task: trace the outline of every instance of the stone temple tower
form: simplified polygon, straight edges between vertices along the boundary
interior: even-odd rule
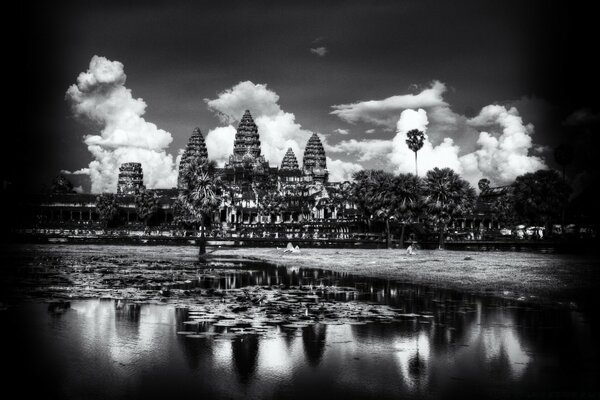
[[[299,169],[299,165],[295,155],[292,149],[293,148],[288,148],[283,158],[281,165],[281,169],[284,170],[295,170]]]
[[[238,126],[237,131],[235,136],[233,153],[235,157],[241,158],[245,155],[248,154],[255,158],[260,156],[261,151],[258,129],[251,115],[249,110],[246,110]]]
[[[233,154],[229,157],[229,161],[225,167],[229,168],[250,167],[262,169],[268,169],[268,163],[261,154],[261,143],[259,137],[258,128],[253,119],[249,110],[246,110],[238,126],[235,137],[234,142]]]
[[[120,166],[119,171],[117,190],[117,194],[124,195],[134,195],[146,188],[143,184],[143,172],[141,163],[133,162],[127,162],[129,163],[124,163]]]
[[[187,144],[183,154],[180,161],[178,173],[178,188],[182,188],[182,173],[187,166],[194,160],[200,158],[208,158],[208,154],[204,138],[200,129],[199,128],[195,128]]]
[[[328,172],[326,168],[326,156],[324,148],[320,139],[316,133],[314,133],[309,139],[305,148],[303,159],[303,170],[305,175],[311,176],[314,181],[321,182],[326,182],[328,178]]]

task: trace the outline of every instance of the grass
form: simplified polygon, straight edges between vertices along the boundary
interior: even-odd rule
[[[282,249],[262,248],[227,248],[216,251],[215,256],[225,255],[256,259],[285,266],[319,268],[365,276],[388,279],[449,289],[514,297],[533,297],[550,298],[555,300],[564,299],[579,291],[590,292],[599,287],[598,258],[593,256],[513,252],[482,252],[427,250],[420,250],[417,255],[409,256],[402,250],[364,249],[303,249],[298,254],[285,254]]]

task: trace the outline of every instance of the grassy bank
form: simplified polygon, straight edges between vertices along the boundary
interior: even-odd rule
[[[534,296],[555,299],[569,299],[575,294],[588,293],[600,287],[598,259],[592,256],[514,252],[478,252],[425,250],[419,251],[417,255],[409,256],[402,250],[358,249],[304,249],[298,254],[284,254],[282,249],[260,248],[228,248],[219,250],[212,255],[245,257],[292,267],[310,267],[426,285],[435,287],[498,295],[517,298]]]

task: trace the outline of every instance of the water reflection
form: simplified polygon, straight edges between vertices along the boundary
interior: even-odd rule
[[[261,335],[231,335],[229,328],[206,322],[188,324],[193,312],[185,305],[140,304],[121,300],[90,300],[46,305],[30,304],[11,309],[0,316],[2,322],[21,327],[31,334],[16,342],[24,352],[34,343],[43,344],[48,362],[61,383],[56,389],[60,398],[158,397],[158,393],[189,393],[211,398],[320,398],[329,396],[395,398],[407,396],[421,397],[432,393],[459,394],[465,391],[483,397],[524,396],[542,392],[578,391],[593,392],[599,389],[595,379],[600,369],[593,362],[598,355],[598,346],[587,320],[579,312],[528,306],[508,300],[480,297],[467,294],[314,270],[275,268],[258,269],[254,266],[244,269],[203,271],[194,285],[217,290],[260,285],[310,286],[322,297],[319,301],[384,303],[398,310],[401,316],[393,321],[349,324],[316,324],[302,328],[287,329],[277,326]],[[319,292],[319,288],[328,286],[353,289],[337,292]]]

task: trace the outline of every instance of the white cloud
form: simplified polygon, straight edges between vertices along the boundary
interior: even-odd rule
[[[310,52],[319,56],[319,57],[323,57],[324,56],[328,53],[328,49],[326,47],[322,46],[315,48],[310,48]]]
[[[216,112],[222,122],[230,124],[240,120],[246,109],[250,109],[253,116],[276,116],[283,112],[278,104],[279,97],[275,92],[268,89],[266,84],[255,84],[250,81],[245,81],[239,83],[233,87],[218,94],[217,99],[203,99],[207,104],[209,109]]]
[[[118,177],[118,167],[125,162],[141,162],[144,174],[144,183],[150,188],[169,188],[175,186],[177,175],[173,157],[165,152],[172,139],[171,134],[159,128],[154,124],[141,117],[145,112],[146,104],[141,98],[134,99],[130,90],[124,86],[126,79],[123,64],[117,61],[111,61],[103,57],[94,56],[91,60],[87,71],[80,74],[77,79],[77,83],[69,87],[66,93],[66,98],[70,103],[75,116],[96,123],[100,129],[100,134],[90,134],[83,138],[94,158],[87,171],[91,177],[93,193],[115,191]]]
[[[218,127],[209,131],[206,136],[205,139],[208,154],[210,159],[215,161],[220,167],[227,161],[229,156],[233,153],[233,145],[236,129],[231,125],[223,127]]]
[[[375,131],[375,129],[369,129],[365,131],[365,133],[370,134],[374,133]]]
[[[342,135],[347,135],[349,134],[349,130],[348,129],[344,129],[338,128],[339,129],[335,129],[334,132]]]
[[[507,108],[499,105],[489,105],[481,109],[479,115],[469,120],[469,125],[479,128],[487,129],[489,131],[481,131],[477,143],[479,148],[468,156],[467,162],[472,171],[476,165],[478,170],[482,177],[486,177],[497,183],[510,183],[518,176],[525,173],[547,168],[543,160],[536,156],[530,156],[529,152],[533,146],[531,135],[534,129],[532,124],[525,125],[516,107]]]
[[[386,154],[391,151],[391,140],[385,140],[371,139],[359,140],[352,139],[348,140],[345,140],[335,145],[331,145],[327,143],[323,144],[327,153],[342,153],[348,155],[355,154],[359,157],[357,161],[361,162],[368,161]]]
[[[448,167],[453,169],[475,186],[479,179],[486,177],[497,185],[510,183],[519,175],[547,167],[540,157],[528,154],[542,149],[532,143],[533,124],[524,124],[516,108],[508,108],[497,105],[490,105],[483,108],[477,116],[471,119],[464,118],[464,123],[479,135],[472,151],[466,151],[450,137],[444,137],[435,145],[429,134],[431,127],[430,114],[439,120],[436,109],[426,110],[420,107],[418,110],[406,109],[402,111],[396,125],[396,135],[390,140],[383,139],[345,140],[334,145],[325,145],[328,152],[343,153],[357,157],[360,162],[372,160],[388,160],[384,167],[395,172],[414,173],[415,167],[414,154],[406,144],[406,132],[412,129],[422,130],[425,134],[424,145],[418,153],[418,167],[420,175],[435,167]]]
[[[403,111],[397,123],[397,133],[392,142],[392,150],[387,157],[396,172],[409,173],[414,173],[415,167],[414,153],[406,144],[407,134],[408,130],[417,129],[427,133],[427,127],[429,123],[427,113],[424,109],[412,110],[408,109]],[[439,145],[435,146],[431,143],[426,133],[423,147],[418,153],[418,159],[419,173],[422,177],[425,172],[436,167],[448,167],[453,169],[458,172],[461,172],[461,166],[458,157],[459,148],[456,146],[451,138],[445,138]]]
[[[337,105],[331,107],[335,110],[330,113],[336,115],[341,119],[350,123],[354,123],[361,121],[390,128],[395,126],[401,112],[405,109],[427,108],[434,107],[448,107],[448,105],[443,99],[442,95],[446,90],[446,85],[438,81],[433,81],[430,87],[415,95],[414,94],[400,95],[392,96],[382,100],[376,100],[362,101],[354,103]]]
[[[356,172],[362,170],[363,168],[360,164],[349,162],[343,161],[338,159],[334,160],[328,157],[327,158],[327,164],[329,172],[329,180],[333,182],[339,182],[348,181],[352,180],[352,175]]]

